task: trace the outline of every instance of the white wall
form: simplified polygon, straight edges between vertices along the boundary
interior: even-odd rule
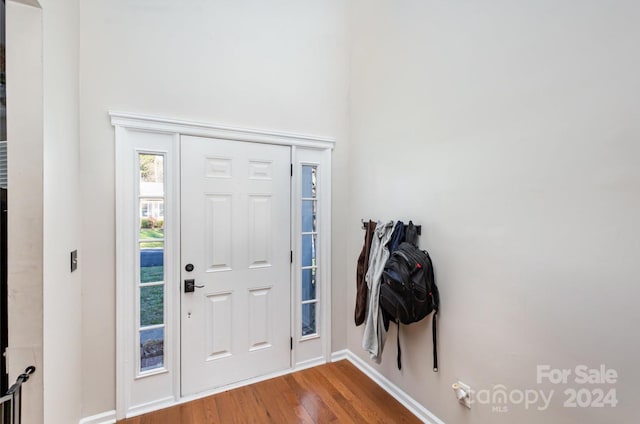
[[[80,248],[79,226],[80,213],[78,162],[78,0],[67,0],[30,5],[7,2],[7,59],[9,150],[9,347],[8,352],[11,383],[27,365],[36,365],[36,374],[24,385],[23,418],[25,423],[54,422],[59,423],[75,423],[80,417],[81,403],[81,297],[80,272],[71,275],[69,269],[69,251]]]
[[[80,149],[83,202],[86,206],[82,217],[83,315],[83,415],[87,416],[115,408],[114,191],[114,134],[107,115],[108,110],[120,110],[247,127],[329,136],[337,139],[335,177],[344,180],[347,170],[341,157],[347,150],[340,145],[346,135],[347,53],[345,1],[337,0],[310,3],[287,0],[264,2],[254,0],[232,1],[126,1],[84,0],[80,9]],[[334,342],[338,349],[346,345],[342,302],[344,290],[343,273],[334,274],[334,296],[337,321]],[[334,269],[345,269],[346,244],[334,241]],[[345,199],[344,187],[336,184],[335,199]],[[345,209],[334,202],[335,210]]]
[[[40,9],[10,1],[6,5],[7,26],[6,30],[7,104],[8,192],[8,338],[7,362],[10,385],[30,365],[36,366],[36,372],[23,387],[24,423],[37,424],[43,421],[43,342],[43,172],[43,117],[42,14]]]
[[[640,53],[638,49],[640,4],[634,1],[492,1],[474,2],[354,0],[352,12],[352,52],[349,161],[350,165],[349,262],[354,269],[362,241],[359,218],[411,219],[424,226],[420,244],[432,253],[442,297],[440,329],[440,374],[432,373],[430,321],[403,328],[403,372],[395,369],[395,329],[391,331],[380,370],[447,423],[561,423],[632,422],[638,390],[640,345],[633,326],[640,318],[637,261],[640,250],[640,142]],[[620,403],[615,409],[563,409],[564,389],[575,385],[553,387],[536,385],[536,364],[572,368],[579,364],[613,367],[620,376],[616,389]],[[480,390],[501,383],[509,389],[557,389],[550,411],[522,413],[523,407],[512,406],[509,414],[492,413],[489,406],[475,405],[471,412],[457,405],[449,385],[459,378]],[[361,330],[348,323],[348,348],[362,355]],[[351,309],[356,286],[350,285],[348,304]]]
[[[79,0],[41,0],[43,14],[44,118],[44,281],[43,289],[44,309],[44,414],[46,423],[77,423],[81,412],[82,332],[81,276],[85,267],[81,242],[81,214],[79,160],[78,89],[79,67]],[[78,249],[79,266],[77,271],[70,273],[70,251]]]

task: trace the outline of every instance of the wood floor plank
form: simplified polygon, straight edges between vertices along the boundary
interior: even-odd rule
[[[252,386],[247,386],[238,390],[237,396],[243,412],[243,418],[247,418],[248,422],[259,423],[266,423],[270,422],[268,408],[266,408],[257,401],[254,390]]]
[[[380,420],[384,422],[391,420],[395,422],[400,422],[401,413],[405,408],[391,396],[383,390],[376,390],[377,385],[365,375],[353,367],[344,367],[343,364],[337,364],[336,369],[345,374],[347,383],[362,389],[359,393],[373,405],[385,405],[385,408],[371,408],[380,416]]]
[[[303,373],[298,373],[294,374],[295,378],[302,382],[305,388],[315,392],[331,410],[335,416],[338,422],[350,422],[364,418],[352,408],[348,402],[341,402],[332,395],[336,391],[331,384],[324,376],[313,369],[310,369]]]
[[[218,412],[217,404],[214,397],[212,396],[200,400],[204,408],[204,414],[207,420],[204,422],[210,423],[221,422]],[[201,423],[203,421],[197,421],[193,424]]]
[[[190,422],[181,424],[194,424],[208,422],[216,422],[218,420],[217,415],[215,419],[216,421],[208,420],[207,415],[207,408],[205,399],[198,399],[193,401],[186,404],[186,406],[190,406],[191,413]]]
[[[182,404],[179,409],[180,415],[180,423],[185,424],[195,424],[194,412],[195,408],[194,409],[195,404],[191,404],[187,403],[188,404]]]
[[[329,381],[331,381],[333,386],[347,402],[351,403],[361,416],[362,415],[367,423],[372,423],[385,424],[384,419],[378,411],[375,402],[370,401],[366,395],[367,389],[350,384],[346,381],[349,377],[346,377],[334,367],[331,368],[323,370],[326,374]]]
[[[271,381],[261,382],[253,385],[258,402],[266,408],[268,409],[269,415],[273,422],[285,423],[298,421],[295,409],[287,401],[285,394],[275,389],[276,381],[270,380]]]
[[[344,383],[352,392],[356,393],[362,403],[371,411],[376,415],[376,422],[383,422],[381,423],[394,422],[420,423],[412,413],[407,414],[408,410],[394,398],[380,387],[354,366],[346,361],[335,362],[335,367],[328,368],[327,371],[333,375],[335,379]]]
[[[230,391],[227,391],[214,396],[219,418],[221,423],[242,423],[242,412],[234,392],[233,396]]]
[[[297,421],[306,424],[312,424],[314,421],[304,407],[300,402],[300,399],[296,393],[291,390],[285,378],[281,377],[273,380],[269,380],[269,382],[273,382],[274,391],[282,395],[291,411],[295,414]]]
[[[332,394],[333,398],[343,407],[352,418],[354,422],[359,422],[376,423],[375,414],[371,410],[367,408],[356,398],[350,396],[350,391],[347,396],[344,396],[344,385],[338,382],[330,381]]]
[[[168,422],[174,422],[178,423],[181,422],[181,406],[177,406],[172,408],[168,408],[169,411]]]
[[[338,400],[342,404],[346,404],[348,408],[353,409],[354,413],[357,414],[354,418],[354,422],[362,422],[373,423],[377,422],[376,415],[371,409],[366,407],[360,400],[358,396],[350,390],[337,378],[332,378],[327,369],[319,367],[317,372],[322,374],[331,385],[333,394],[332,396]]]
[[[220,424],[249,423],[263,424],[300,423],[308,424],[323,423],[421,423],[418,419],[390,395],[348,361],[341,361],[301,371],[214,395],[118,422],[118,424]]]
[[[314,423],[318,423],[320,422],[327,423],[336,421],[336,416],[323,400],[314,390],[305,388],[301,381],[300,373],[295,373],[290,375],[285,376],[288,383],[295,391],[298,395],[300,402],[311,417]]]

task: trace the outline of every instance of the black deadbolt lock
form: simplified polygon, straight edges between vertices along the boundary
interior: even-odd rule
[[[185,266],[185,270],[188,272],[190,272],[194,270],[194,265],[192,264],[188,264]]]
[[[185,293],[190,293],[195,291],[195,280],[193,279],[188,279],[184,281],[184,285],[185,283],[184,289]]]
[[[204,288],[204,285],[196,285],[194,279],[185,279],[184,282],[184,292],[187,293],[191,293],[195,291],[195,288]]]

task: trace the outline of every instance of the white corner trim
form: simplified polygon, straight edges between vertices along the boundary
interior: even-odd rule
[[[216,138],[231,140],[305,147],[321,149],[333,149],[335,142],[333,138],[273,131],[269,130],[250,129],[225,126],[216,124],[139,114],[115,111],[109,111],[112,126],[141,130]]]
[[[116,423],[116,410],[111,410],[98,414],[83,418],[79,422],[79,424],[112,424]]]
[[[386,391],[397,400],[417,417],[424,422],[428,424],[445,424],[443,421],[391,381],[352,352],[348,350],[340,351],[333,353],[337,357],[344,352],[346,353],[346,359],[348,360]]]
[[[331,359],[330,357],[331,362],[336,362],[341,360],[348,359],[348,357],[349,351],[345,349],[337,351],[331,353]]]

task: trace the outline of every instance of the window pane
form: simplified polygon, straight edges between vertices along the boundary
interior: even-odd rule
[[[141,367],[141,371],[147,371],[163,367],[164,351],[164,328],[157,328],[159,329],[143,330],[140,331],[140,347]]]
[[[148,286],[140,288],[140,327],[163,324],[164,320],[164,285],[159,285],[157,286]]]
[[[313,268],[314,269],[308,269],[302,270],[302,299],[303,301],[316,299],[316,279],[317,269]]]
[[[164,219],[164,201],[159,199],[141,199],[140,202],[140,211],[141,225],[143,218],[151,220],[147,224],[149,225],[162,227],[162,223]]]
[[[163,242],[145,242],[140,244],[140,282],[142,283],[159,282],[164,281],[164,257]]]
[[[142,199],[140,202],[140,239],[145,239],[164,238],[164,200],[152,200]]]
[[[306,201],[302,201],[302,232],[317,232],[316,212],[317,214],[317,201],[310,200],[312,201],[304,200]]]
[[[317,333],[316,318],[316,303],[312,303],[308,304],[302,304],[302,335],[304,336]]]
[[[302,166],[302,197],[307,198],[316,197],[316,191],[317,171],[317,167],[313,166]]]
[[[163,155],[143,154],[139,154],[140,180],[140,195],[145,196],[153,196],[162,197],[164,192],[164,160]]]
[[[314,235],[302,235],[302,266],[316,266],[316,255],[317,237],[314,233]]]

